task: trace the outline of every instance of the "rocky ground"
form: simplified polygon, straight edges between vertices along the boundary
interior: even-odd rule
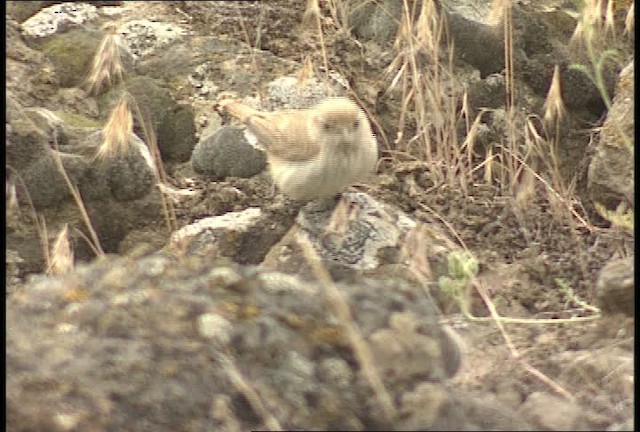
[[[634,386],[633,229],[595,210],[595,201],[610,209],[633,208],[633,159],[617,136],[633,136],[633,37],[619,35],[621,62],[605,72],[605,86],[615,97],[608,115],[597,89],[568,65],[578,61],[563,49],[576,23],[559,1],[523,2],[514,12],[518,101],[524,113],[541,115],[554,64],[561,64],[569,119],[564,130],[561,169],[566,179],[575,179],[574,207],[581,220],[556,206],[542,183],[535,180],[529,194],[512,196],[499,182],[486,183],[479,169],[464,188],[434,180],[419,151],[406,144],[412,128],[395,144],[402,94],[388,90],[393,52],[395,1],[381,1],[382,9],[364,7],[352,15],[352,33],[342,32],[328,2],[322,2],[322,40],[303,0],[264,2],[100,2],[67,4],[56,14],[41,15],[52,2],[7,2],[7,428],[12,431],[61,430],[235,430],[268,429],[631,430],[634,426]],[[343,216],[289,202],[275,192],[264,169],[264,155],[248,142],[242,130],[212,109],[220,92],[232,92],[267,109],[305,106],[327,95],[348,91],[373,117],[382,157],[375,177],[345,192]],[[475,113],[485,106],[496,110],[485,118],[478,160],[504,132],[502,60],[490,47],[502,40],[473,15],[490,3],[477,0],[447,13],[460,54],[454,61]],[[160,194],[154,187],[153,167],[140,155],[99,165],[93,158],[108,113],[124,88],[150,116],[168,179],[177,224],[168,230]],[[128,50],[124,82],[93,96],[82,84],[108,22],[115,22]],[[70,224],[77,267],[65,275],[44,276],[42,219],[51,245],[63,224]],[[478,261],[478,275],[466,281],[461,300],[447,295],[438,280],[455,277],[446,265],[452,254],[466,247]],[[107,257],[98,259],[83,237],[91,237],[55,161],[56,153],[79,190]],[[347,304],[352,318],[343,321],[340,308],[298,240],[306,233]],[[485,288],[498,314],[513,320],[497,325],[476,287]],[[367,371],[370,358],[385,388],[382,394]],[[321,233],[335,224],[344,226],[329,237]],[[323,46],[332,76],[325,78]],[[357,333],[364,339],[364,353],[358,350]],[[462,314],[465,304],[475,319]],[[134,130],[144,139],[139,123]]]

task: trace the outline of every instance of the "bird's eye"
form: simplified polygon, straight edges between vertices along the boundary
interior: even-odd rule
[[[356,119],[353,124],[353,128],[356,129],[359,127],[360,123],[359,119]]]
[[[323,125],[322,126],[324,131],[329,131],[333,128],[332,127],[330,123],[323,123]]]

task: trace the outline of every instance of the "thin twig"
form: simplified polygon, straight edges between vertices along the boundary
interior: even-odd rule
[[[531,365],[523,359],[508,335],[497,312],[494,304],[489,297],[485,287],[481,282],[477,281],[474,286],[488,308],[492,318],[501,333],[510,352],[513,358],[517,360],[523,367],[527,371],[546,384],[560,395],[573,402],[575,399],[570,393],[557,383],[548,377],[543,373]]]
[[[349,305],[335,285],[328,271],[322,264],[320,257],[313,247],[306,233],[300,232],[297,239],[305,258],[311,267],[313,272],[323,288],[327,303],[345,331],[364,374],[376,396],[386,421],[391,425],[396,416],[396,411],[391,398],[385,387],[383,382],[375,367],[371,351],[351,314]]]
[[[278,431],[283,429],[277,419],[267,410],[262,400],[256,391],[242,375],[230,357],[222,351],[222,347],[215,350],[216,360],[220,363],[230,380],[235,389],[244,396],[249,404],[256,414],[260,416],[267,428],[272,431]]]

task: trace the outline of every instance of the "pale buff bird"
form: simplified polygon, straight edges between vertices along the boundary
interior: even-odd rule
[[[330,196],[340,192],[349,185],[363,180],[374,171],[378,156],[378,149],[369,121],[361,108],[348,98],[338,97],[325,100],[310,109],[284,110],[269,112],[260,111],[238,101],[224,100],[218,104],[221,108],[244,123],[265,148],[272,178],[280,190],[294,200],[308,200]]]

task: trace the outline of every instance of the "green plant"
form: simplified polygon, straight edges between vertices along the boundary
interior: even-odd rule
[[[477,260],[467,251],[452,251],[447,258],[448,275],[444,276],[440,276],[438,282],[439,288],[444,295],[451,299],[455,300],[461,307],[462,311],[467,311],[468,308],[465,301],[466,292],[472,280],[477,276],[479,268]]]
[[[611,41],[607,39],[608,34],[612,35],[613,40],[615,44],[615,25],[611,8],[614,2],[609,0],[604,25],[599,11],[601,6],[599,1],[590,0],[584,3],[578,15],[578,23],[571,42],[578,47],[584,49],[589,64],[581,63],[574,63],[569,66],[570,69],[579,71],[586,75],[597,88],[608,111],[612,108],[612,100],[608,90],[605,75],[607,64],[612,61],[621,62],[622,54],[620,50],[613,48],[603,49]],[[620,125],[615,122],[615,126],[627,147],[633,152],[633,144],[630,139],[621,129]],[[633,2],[628,10],[628,17],[633,15]],[[630,25],[625,23],[628,31]]]

